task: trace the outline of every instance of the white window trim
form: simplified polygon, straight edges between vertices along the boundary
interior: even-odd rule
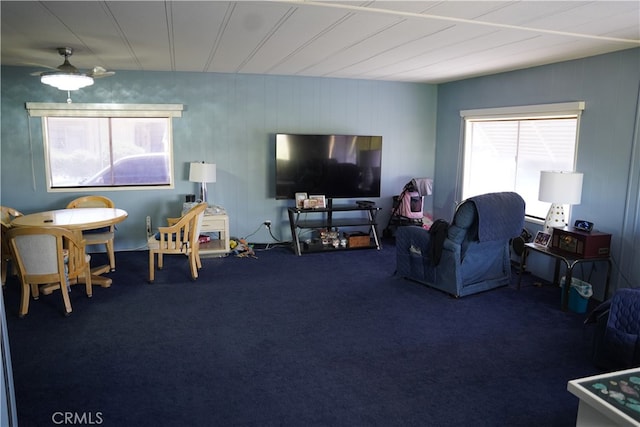
[[[464,110],[460,110],[460,116],[466,120],[480,120],[485,119],[489,120],[512,119],[522,119],[530,117],[552,117],[573,116],[580,115],[585,108],[586,103],[582,101],[573,102],[532,105],[504,107]]]
[[[574,101],[572,102],[501,107],[460,110],[461,123],[459,163],[458,182],[456,185],[456,193],[461,195],[461,188],[464,175],[465,137],[465,127],[467,121],[498,120],[523,120],[529,118],[552,118],[577,117],[576,140],[576,148],[574,156],[574,166],[577,160],[581,115],[586,106],[586,101]],[[545,221],[526,215],[525,220],[530,223],[542,225]],[[569,208],[568,217],[571,215],[571,205]]]
[[[41,103],[27,102],[25,105],[31,117],[110,117],[182,117],[183,104],[132,104],[100,103],[81,103],[77,104],[57,103]]]
[[[46,103],[26,102],[25,106],[30,117],[41,117],[43,121],[42,127],[43,135],[43,142],[46,141],[46,117],[108,117],[121,118],[125,117],[156,118],[167,118],[182,117],[183,104],[130,104],[108,103]],[[136,186],[120,187],[83,187],[82,190],[103,191],[155,190],[166,189],[170,190],[175,188],[175,173],[172,160],[170,166],[171,181],[169,185],[161,187]],[[53,193],[60,192],[78,192],[79,188],[53,188],[47,177],[47,192]],[[48,150],[45,146],[45,177],[50,175],[49,169]],[[35,189],[35,172],[32,158],[32,176]],[[173,129],[171,119],[169,125],[169,131],[173,136]],[[170,158],[173,159],[173,142],[171,145]]]

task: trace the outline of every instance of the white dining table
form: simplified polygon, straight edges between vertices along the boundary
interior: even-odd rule
[[[16,217],[10,224],[14,227],[60,227],[78,232],[114,225],[123,221],[127,218],[128,214],[125,210],[114,208],[75,208],[71,209],[62,209],[39,212]],[[91,278],[92,282],[103,287],[109,287],[112,283],[112,279],[100,276],[111,269],[109,265],[101,265],[91,269]]]

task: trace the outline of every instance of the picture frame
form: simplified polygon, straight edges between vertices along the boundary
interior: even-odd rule
[[[296,193],[295,194],[295,204],[296,208],[304,208],[304,202],[307,198],[307,193],[305,192],[298,192]]]
[[[548,246],[551,239],[551,235],[547,233],[540,231],[538,231],[534,240],[534,243],[543,246]]]
[[[326,203],[325,196],[323,195],[311,195],[310,194],[309,199],[315,202],[313,207],[316,208],[326,208]]]

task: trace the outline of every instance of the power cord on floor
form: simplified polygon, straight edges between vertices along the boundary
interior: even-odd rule
[[[265,248],[256,248],[257,244],[253,243],[251,244],[253,251],[261,251],[273,249],[279,247],[289,247],[292,242],[288,242],[282,241],[275,236],[271,227],[271,221],[265,221],[260,225],[251,233],[245,237],[241,238],[248,243],[248,238],[254,235],[264,226],[267,230],[270,236],[276,243],[266,243]]]

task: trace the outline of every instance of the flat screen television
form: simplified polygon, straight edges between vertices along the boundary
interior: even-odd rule
[[[382,136],[286,134],[278,133],[276,137],[276,199],[295,199],[295,193],[305,193],[309,195],[323,195],[327,198],[365,198],[380,197],[381,166],[382,156]]]

